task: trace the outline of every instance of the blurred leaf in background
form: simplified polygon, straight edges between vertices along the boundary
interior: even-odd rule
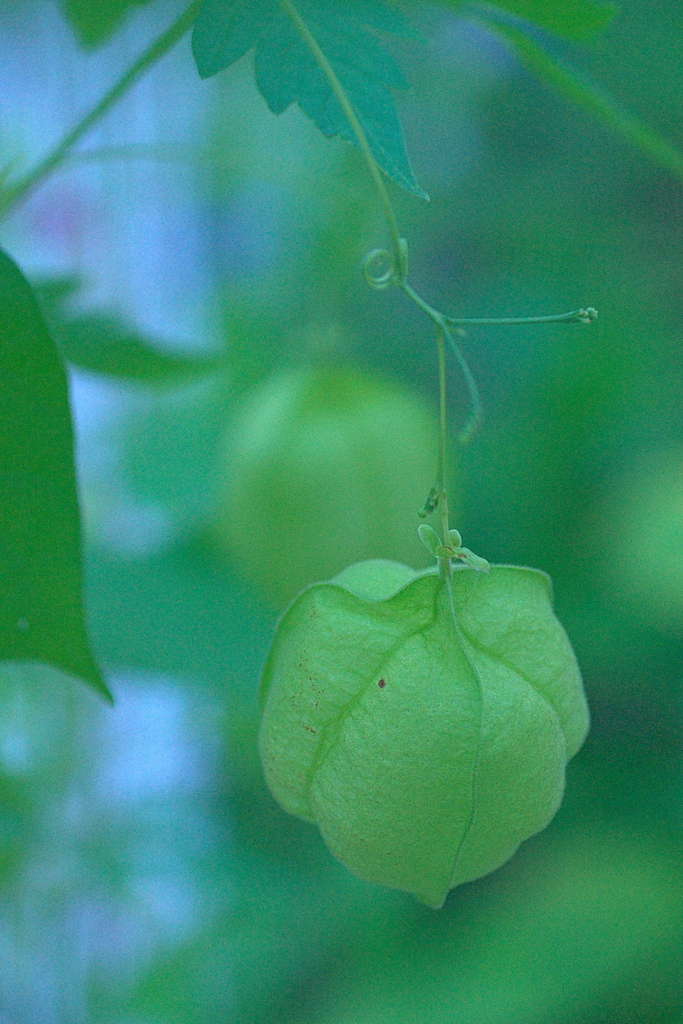
[[[494,0],[493,4],[483,4],[484,10],[488,7],[499,8],[508,13],[554,34],[568,39],[585,41],[604,29],[615,15],[617,9],[614,5],[593,0]],[[450,0],[437,0],[442,3]]]
[[[622,480],[617,483],[604,511],[606,532],[612,539],[612,544],[605,541],[604,564],[606,576],[615,602],[640,620],[663,631],[683,630],[683,448],[666,448],[642,454],[636,465],[628,468]]]
[[[187,381],[213,372],[225,366],[225,357],[175,355],[128,327],[117,316],[90,312],[70,315],[64,307],[66,301],[73,298],[80,285],[79,279],[62,279],[44,282],[36,287],[36,294],[49,322],[52,334],[63,360],[80,370],[109,376],[127,382],[159,387],[180,385]]]
[[[129,13],[139,7],[149,2],[149,0],[61,0],[65,15],[72,27],[81,45],[87,49],[104,44],[122,24]]]
[[[626,110],[595,82],[565,61],[555,56],[535,40],[507,24],[498,24],[497,31],[512,44],[513,49],[523,65],[572,102],[577,104],[591,114],[596,120],[622,135],[635,147],[679,178],[683,180],[683,153],[653,128]]]

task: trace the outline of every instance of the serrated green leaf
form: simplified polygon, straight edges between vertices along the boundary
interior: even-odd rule
[[[217,73],[255,47],[256,83],[273,113],[280,113],[296,101],[326,137],[339,135],[356,145],[356,136],[326,77],[292,20],[275,0],[205,0],[194,26],[192,46],[199,73],[203,79]],[[425,198],[411,170],[391,89],[405,89],[407,84],[394,60],[374,32],[410,33],[399,12],[381,0],[356,0],[345,5],[325,0],[301,0],[296,9],[335,73],[367,138],[373,157],[389,177],[408,191]]]
[[[683,153],[635,116],[620,108],[617,102],[586,75],[553,55],[537,42],[511,26],[496,24],[494,29],[511,44],[520,61],[528,70],[544,80],[568,99],[579,106],[627,139],[630,143],[678,178],[683,181]]]
[[[64,13],[82,46],[88,48],[97,46],[105,42],[121,25],[131,8],[145,5],[150,0],[61,0]]]
[[[567,637],[551,610],[549,581],[540,571],[495,565],[486,576],[464,568],[452,572],[452,597],[437,573],[414,574],[409,580],[390,563],[368,562],[349,568],[334,581],[309,587],[293,603],[279,624],[262,679],[263,716],[259,742],[266,780],[283,808],[318,825],[331,851],[359,877],[412,892],[429,905],[439,907],[450,888],[491,871],[506,861],[524,839],[546,826],[561,803],[566,761],[581,747],[589,720],[579,672]]]
[[[483,4],[484,8],[498,8],[514,16],[525,20],[547,31],[564,38],[579,41],[587,40],[603,30],[616,14],[617,9],[614,5],[590,0],[496,0],[491,4]],[[450,5],[451,0],[436,0],[443,4]]]
[[[72,280],[60,280],[37,286],[36,292],[46,313],[52,334],[63,360],[80,369],[129,381],[161,386],[174,386],[225,367],[225,358],[181,356],[164,352],[130,329],[113,315],[87,313],[68,318],[62,310],[63,300],[75,290],[79,282]]]
[[[0,513],[0,660],[45,662],[85,680],[107,699],[111,697],[91,654],[86,633],[82,595],[80,520],[75,478],[72,429],[65,373],[31,287],[15,263],[0,249]]]
[[[209,78],[229,66],[258,44],[262,36],[266,34],[269,26],[278,11],[276,3],[272,0],[261,2],[257,0],[205,0],[194,25],[192,37],[192,50],[200,77]]]

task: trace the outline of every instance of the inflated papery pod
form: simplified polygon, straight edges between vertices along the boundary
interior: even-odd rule
[[[553,612],[549,577],[534,569],[494,565],[486,574],[461,565],[453,570],[450,589],[435,569],[420,573],[398,563],[376,560],[353,564],[330,582],[312,585],[298,596],[281,619],[263,672],[260,750],[266,781],[284,809],[318,825],[331,852],[360,878],[413,893],[428,906],[440,907],[451,888],[495,870],[513,854],[521,842],[546,826],[562,801],[566,762],[579,750],[588,729],[588,714],[580,673],[568,638]]]
[[[406,509],[418,509],[434,476],[433,453],[437,445],[436,419],[430,407],[408,388],[380,376],[351,367],[326,366],[297,368],[270,377],[246,399],[225,440],[225,478],[214,534],[218,544],[273,606],[282,610],[304,586],[339,572],[344,566],[372,555],[428,565],[426,553]]]

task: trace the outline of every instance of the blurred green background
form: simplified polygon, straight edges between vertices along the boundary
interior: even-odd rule
[[[416,514],[432,481],[436,365],[431,328],[400,294],[369,292],[358,273],[361,256],[385,238],[375,199],[357,153],[337,140],[327,143],[295,109],[275,120],[256,93],[247,59],[208,84],[197,81],[185,39],[167,70],[130,98],[83,158],[65,169],[4,226],[2,240],[37,281],[80,278],[76,299],[42,291],[48,318],[74,364],[72,384],[87,535],[87,596],[93,645],[117,701],[113,710],[57,672],[4,666],[0,680],[0,1015],[1,1024],[215,1024],[666,1024],[683,1021],[683,183],[529,76],[477,18],[423,9],[427,47],[403,46],[401,60],[415,89],[401,104],[409,152],[431,204],[395,194],[399,221],[410,242],[412,282],[434,305],[460,316],[542,315],[593,304],[601,314],[595,324],[472,329],[462,343],[482,393],[486,421],[451,480],[455,522],[467,546],[492,561],[534,565],[552,574],[557,608],[582,666],[593,718],[588,742],[569,767],[566,799],[554,823],[495,874],[454,891],[441,912],[358,881],[332,860],[313,827],[285,816],[264,788],[255,747],[258,675],[279,610],[296,589],[356,558],[379,555],[418,561]],[[634,113],[681,147],[683,12],[672,0],[624,0],[618,17],[593,45],[563,50]],[[168,4],[143,8],[105,59],[78,54],[52,5],[30,3],[33,36],[6,10],[3,51],[25,57],[35,48],[68,66],[68,82],[139,51],[152,25],[168,23]],[[147,383],[99,373],[93,356],[107,331],[141,339],[156,352],[217,357],[209,371],[139,372]],[[41,146],[7,114],[2,153],[27,159]],[[169,88],[193,127],[165,139]],[[467,415],[465,390],[453,367],[451,401],[453,432]],[[74,108],[59,100],[62,79],[48,68],[53,127]],[[388,502],[393,534],[378,533],[378,518]]]

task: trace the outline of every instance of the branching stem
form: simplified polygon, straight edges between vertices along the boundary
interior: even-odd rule
[[[456,327],[461,335],[464,325],[500,325],[575,322],[590,323],[598,314],[593,308],[579,309],[566,314],[534,317],[474,318],[452,318],[438,311],[422,298],[407,282],[407,242],[400,234],[395,215],[381,171],[373,155],[366,135],[333,68],[292,0],[277,0],[281,8],[293,23],[327,80],[349,123],[375,185],[388,226],[391,250],[374,250],[365,257],[363,271],[366,281],[375,288],[398,287],[436,326],[439,376],[439,439],[436,480],[422,514],[438,510],[441,522],[444,547],[449,545],[448,507],[445,476],[447,437],[446,365],[445,348],[446,341],[455,355],[468,388],[470,401],[470,416],[459,437],[460,444],[465,445],[482,420],[482,408],[477,386],[462,352],[455,341],[451,328]],[[194,22],[202,0],[194,0],[173,24],[154,41],[95,105],[63,138],[39,164],[0,196],[0,216],[5,215],[26,198],[40,182],[72,156],[73,147],[135,83],[138,79],[182,38]]]
[[[407,241],[400,235],[393,208],[379,167],[373,155],[363,127],[356,115],[335,71],[292,0],[278,0],[280,6],[293,23],[317,64],[325,76],[349,123],[377,190],[386,219],[391,243],[391,251],[375,249],[368,253],[363,262],[363,274],[368,285],[377,289],[397,286],[436,326],[439,373],[439,439],[436,480],[420,513],[423,517],[438,509],[441,522],[444,548],[449,546],[448,509],[445,478],[447,427],[445,341],[447,341],[457,360],[469,391],[470,415],[458,439],[461,446],[466,444],[482,420],[482,407],[477,387],[464,355],[456,343],[450,328],[455,326],[462,335],[462,326],[577,322],[590,323],[598,314],[592,307],[563,314],[537,317],[475,318],[452,318],[438,311],[418,294],[407,281]],[[439,557],[440,571],[448,576],[450,572],[450,560]]]
[[[391,242],[391,252],[381,249],[373,250],[364,259],[363,272],[367,283],[373,287],[381,289],[394,285],[400,288],[425,314],[435,325],[442,346],[445,337],[456,356],[469,390],[471,413],[468,421],[460,436],[461,443],[465,443],[476,429],[482,417],[481,404],[476,385],[465,359],[449,328],[451,321],[422,298],[407,282],[407,242],[400,235],[392,205],[379,167],[373,156],[365,133],[332,66],[295,6],[292,0],[279,0],[280,6],[292,21],[327,80],[344,113],[348,120],[366,164],[375,184],[386,219]],[[443,444],[445,448],[445,426]]]
[[[523,325],[561,323],[581,323],[588,324],[597,318],[597,310],[591,307],[574,310],[568,313],[540,316],[491,318],[462,318],[444,317],[447,323],[456,326],[489,325]]]
[[[468,364],[449,327],[454,321],[437,310],[424,300],[405,280],[400,286],[402,291],[430,318],[437,328],[437,336],[446,339],[459,365],[468,389],[470,404],[470,414],[466,423],[458,438],[460,444],[464,446],[479,427],[483,416],[481,401],[477,386]]]

